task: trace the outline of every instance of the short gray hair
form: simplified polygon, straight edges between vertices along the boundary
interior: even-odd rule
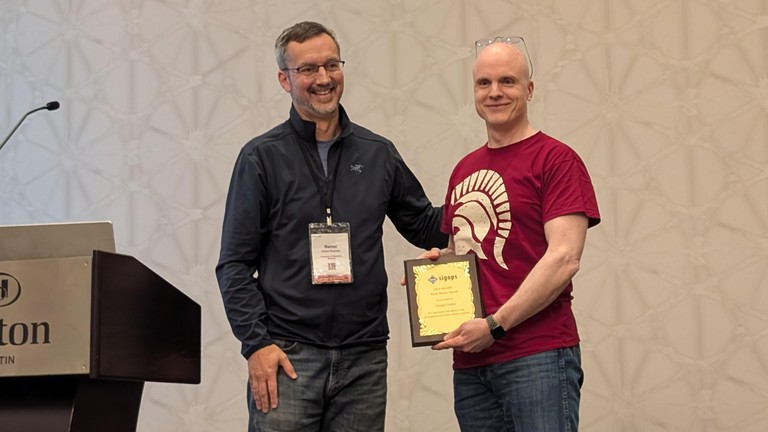
[[[275,44],[275,55],[278,66],[281,70],[287,68],[286,57],[286,50],[289,43],[292,42],[302,43],[309,39],[325,34],[329,36],[334,42],[340,56],[340,47],[333,31],[318,22],[304,21],[285,29],[277,38]]]

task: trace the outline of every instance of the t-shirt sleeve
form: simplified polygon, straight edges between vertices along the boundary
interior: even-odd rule
[[[545,177],[542,201],[542,217],[545,222],[560,216],[576,213],[584,214],[589,218],[588,227],[596,226],[601,221],[595,192],[589,174],[582,160],[574,153],[569,157],[554,164]]]

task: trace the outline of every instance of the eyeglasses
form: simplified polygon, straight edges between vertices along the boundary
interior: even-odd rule
[[[309,77],[313,76],[319,73],[319,69],[322,67],[328,74],[333,74],[341,72],[346,61],[336,60],[332,60],[322,65],[308,64],[300,66],[296,68],[285,68],[281,70],[286,71],[291,71],[296,73],[302,76]]]
[[[519,49],[523,54],[528,62],[530,74],[529,78],[532,78],[533,72],[533,66],[527,48],[527,46],[523,38],[519,36],[497,36],[492,38],[477,40],[474,45],[475,47],[475,56],[477,56],[483,48],[498,41],[510,45],[518,45],[523,46]]]

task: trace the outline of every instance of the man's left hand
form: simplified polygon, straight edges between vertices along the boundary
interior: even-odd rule
[[[452,348],[456,350],[467,352],[480,352],[493,344],[494,340],[490,332],[489,326],[485,319],[481,318],[476,318],[462,323],[458,328],[446,335],[443,341],[433,346],[432,350],[442,350]]]

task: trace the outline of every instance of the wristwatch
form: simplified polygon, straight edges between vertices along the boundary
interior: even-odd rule
[[[485,317],[485,319],[490,329],[490,332],[493,338],[497,340],[503,337],[506,333],[503,327],[496,322],[492,314]]]

